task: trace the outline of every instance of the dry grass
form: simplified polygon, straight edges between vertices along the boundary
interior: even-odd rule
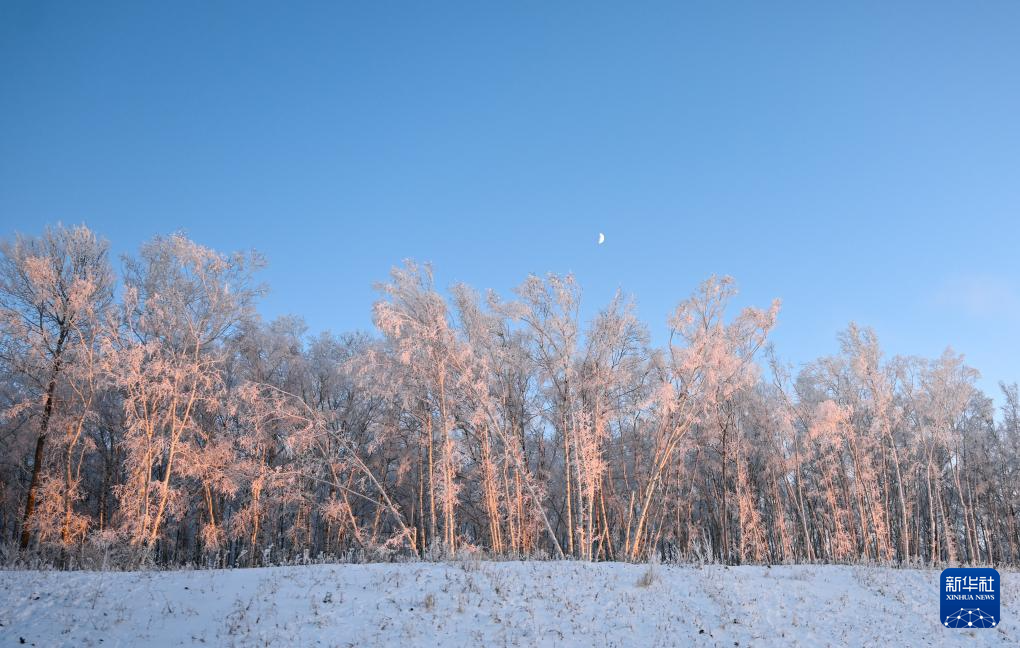
[[[639,578],[635,585],[641,588],[648,588],[656,582],[658,577],[655,562],[649,562],[646,569]]]

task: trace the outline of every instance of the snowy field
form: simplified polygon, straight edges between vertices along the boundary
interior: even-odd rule
[[[656,567],[649,583],[647,566],[609,563],[545,562],[458,562],[290,567],[220,571],[137,572],[0,572],[0,645],[51,646],[489,646],[760,646],[764,645],[841,646],[1020,645],[1020,575],[1002,570],[1002,626],[987,630],[951,630],[938,625],[938,571],[836,566],[729,567]]]

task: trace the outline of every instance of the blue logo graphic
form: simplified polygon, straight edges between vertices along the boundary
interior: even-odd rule
[[[943,626],[950,628],[995,628],[1000,622],[1000,579],[997,570],[989,568],[950,568],[943,570],[940,579],[940,620]]]

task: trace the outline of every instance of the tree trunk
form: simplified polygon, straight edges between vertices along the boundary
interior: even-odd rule
[[[50,419],[52,415],[57,378],[61,368],[61,357],[66,331],[62,329],[58,338],[54,354],[54,361],[47,387],[43,413],[40,423],[40,429],[35,448],[33,467],[24,511],[20,541],[19,545],[21,550],[27,549],[31,539],[31,529],[30,522],[35,510],[36,496],[43,460]]]

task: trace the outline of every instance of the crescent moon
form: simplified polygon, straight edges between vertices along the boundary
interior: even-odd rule
[[[599,235],[598,240],[598,244],[600,245],[604,243],[605,239],[605,238],[604,234],[600,232]]]

